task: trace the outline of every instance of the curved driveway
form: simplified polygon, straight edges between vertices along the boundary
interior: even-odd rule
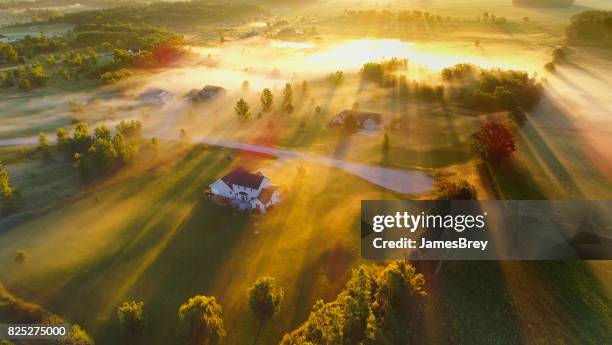
[[[381,167],[347,161],[290,150],[242,143],[224,140],[213,140],[204,138],[200,138],[195,142],[211,145],[270,155],[286,159],[299,159],[310,162],[333,167],[343,170],[370,182],[390,190],[401,193],[410,194],[422,194],[431,191],[433,186],[433,178],[425,173],[413,170]],[[26,138],[20,138],[0,140],[0,146],[20,145],[29,144],[36,144],[38,141],[37,137],[28,137]]]

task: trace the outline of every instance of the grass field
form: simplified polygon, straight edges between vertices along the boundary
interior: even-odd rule
[[[21,25],[14,27],[0,27],[0,33],[8,37],[12,40],[20,40],[27,36],[39,36],[43,31],[48,37],[59,36],[64,34],[73,28],[73,25],[58,23],[60,24],[43,24]]]
[[[612,174],[609,90],[612,85],[610,50],[570,47],[569,62],[559,65],[554,75],[541,71],[553,47],[563,44],[563,28],[570,16],[585,9],[610,7],[604,0],[584,0],[569,8],[549,10],[513,7],[510,0],[469,0],[465,2],[430,2],[427,9],[433,13],[472,19],[485,10],[512,21],[503,25],[456,22],[408,27],[366,25],[353,27],[338,20],[349,1],[333,1],[322,16],[319,3],[303,10],[308,19],[304,24],[292,11],[284,14],[294,26],[316,26],[322,37],[311,51],[291,48],[276,49],[267,41],[229,42],[222,46],[200,47],[202,57],[222,58],[215,64],[186,65],[132,78],[108,90],[88,81],[68,82],[54,80],[49,87],[25,94],[14,90],[0,93],[0,139],[22,137],[71,125],[75,119],[89,121],[92,128],[98,121],[132,118],[142,119],[145,132],[177,137],[180,127],[192,135],[282,147],[376,165],[419,169],[435,175],[465,178],[479,187],[480,199],[609,199],[612,194]],[[137,344],[177,345],[178,307],[195,294],[215,295],[223,308],[228,344],[273,344],[304,321],[316,299],[333,300],[355,266],[363,262],[359,255],[359,201],[420,197],[395,194],[336,169],[298,162],[199,145],[186,149],[175,143],[164,142],[160,159],[139,161],[135,166],[93,184],[83,185],[69,160],[44,161],[32,146],[0,147],[0,160],[7,162],[13,182],[23,195],[23,206],[16,215],[0,219],[0,282],[12,293],[84,326],[99,344],[121,344],[115,310],[124,300],[144,300],[146,330]],[[568,262],[444,262],[437,275],[430,262],[416,265],[426,276],[426,344],[606,344],[612,337],[612,261]],[[361,84],[357,72],[365,57],[378,60],[411,44],[410,57],[433,73],[445,65],[464,61],[524,70],[542,75],[546,93],[542,102],[527,114],[527,123],[516,125],[517,151],[512,160],[494,168],[480,165],[469,151],[470,136],[487,120],[510,121],[507,113],[477,113],[455,105],[393,99],[389,91]],[[203,200],[202,189],[237,165],[261,171],[286,189],[282,203],[267,216],[248,216]],[[348,136],[326,128],[332,116],[358,102],[360,109],[383,113],[387,119],[401,117],[409,128],[390,132],[390,148],[386,154],[382,149],[383,132]],[[181,100],[160,109],[132,106],[147,87],[164,87],[176,93],[178,98],[192,88],[207,84],[218,84],[230,89],[224,102],[193,107]],[[248,309],[246,290],[261,275],[272,275],[286,292],[280,314],[266,324],[256,340],[259,324]],[[258,119],[260,90],[271,87],[278,107],[286,80],[294,84],[295,111],[291,114],[276,112]],[[246,123],[237,122],[232,108],[241,96],[250,103],[253,119]],[[73,114],[67,103],[73,99],[85,104],[95,95],[103,96],[100,104],[87,107],[86,114]],[[413,10],[422,2],[363,2],[351,6],[369,9],[387,4]],[[331,87],[324,76],[338,69],[346,71],[348,81],[341,87]],[[302,99],[298,87],[304,79],[310,80],[310,95]],[[27,251],[26,263],[13,262],[18,249]],[[369,38],[365,48],[354,46],[354,38]],[[239,91],[242,80],[250,80],[251,90]],[[422,76],[417,65],[414,76]]]
[[[309,308],[317,298],[332,300],[347,278],[347,271],[359,262],[359,200],[401,198],[342,172],[317,166],[305,165],[305,173],[300,174],[298,166],[234,151],[197,146],[188,152],[169,147],[173,160],[165,160],[123,173],[64,201],[62,207],[0,234],[0,275],[9,291],[82,325],[102,344],[118,342],[116,307],[125,300],[137,299],[145,302],[147,330],[140,344],[173,344],[176,335],[178,306],[189,297],[199,293],[217,296],[223,307],[229,344],[252,344],[259,325],[246,304],[246,289],[260,275],[273,275],[286,290],[286,299],[280,314],[263,327],[258,344],[276,343],[283,333],[303,322]],[[499,344],[567,342],[590,343],[607,339],[612,315],[610,301],[612,265],[608,262],[576,263],[449,263],[444,264],[438,277],[426,265],[419,268],[427,272],[429,297],[426,304],[432,319],[428,331],[433,343],[463,343],[473,339]],[[200,193],[206,185],[236,165],[259,169],[289,190],[280,206],[266,217],[249,217],[203,200]],[[12,263],[15,252],[22,249],[27,251],[29,260],[25,264]],[[552,323],[566,326],[567,332],[553,331],[547,328]],[[48,183],[62,180],[58,177],[48,178]]]
[[[244,296],[249,285],[260,275],[269,274],[275,276],[287,291],[285,308],[279,319],[265,327],[261,336],[262,343],[268,343],[302,320],[315,298],[332,298],[341,286],[349,268],[357,260],[359,200],[373,198],[385,199],[397,197],[360,180],[336,171],[308,165],[304,177],[297,177],[297,167],[255,157],[242,157],[231,151],[195,149],[182,160],[100,186],[94,190],[101,202],[96,203],[93,190],[59,209],[0,235],[0,262],[10,262],[18,249],[26,249],[29,261],[23,266],[15,264],[2,265],[0,275],[9,289],[83,325],[102,343],[109,343],[115,335],[114,312],[119,303],[132,298],[145,300],[152,330],[142,343],[157,341],[168,344],[175,335],[177,307],[193,294],[202,293],[218,296],[224,308],[230,343],[250,343],[257,324],[248,311]],[[204,187],[236,164],[262,168],[274,181],[286,185],[291,189],[282,205],[266,218],[251,218],[203,201],[200,194]],[[87,304],[77,303],[87,299]]]

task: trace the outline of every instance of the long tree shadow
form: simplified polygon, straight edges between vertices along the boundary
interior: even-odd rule
[[[558,314],[572,339],[562,339],[565,343],[602,344],[608,342],[612,337],[612,330],[610,326],[612,321],[612,300],[609,295],[604,289],[600,280],[593,275],[587,261],[578,261],[546,262],[538,262],[524,263],[528,271],[549,287],[549,293],[553,299],[557,301],[563,315]]]
[[[63,286],[56,296],[53,296],[49,304],[52,310],[58,310],[94,331],[94,335],[98,335],[96,324],[111,316],[105,313],[112,312],[113,306],[107,305],[132,290],[132,285],[139,281],[149,265],[155,262],[160,254],[178,233],[176,221],[181,221],[181,212],[173,202],[189,204],[199,197],[200,189],[193,186],[201,186],[204,178],[200,172],[207,168],[218,169],[215,165],[226,164],[218,160],[212,162],[208,159],[203,159],[199,153],[193,153],[183,162],[179,163],[175,171],[180,177],[174,180],[170,180],[171,186],[154,187],[160,180],[148,181],[143,184],[135,183],[133,188],[141,188],[140,193],[146,193],[146,187],[160,189],[144,212],[135,214],[131,221],[126,223],[119,232],[119,238],[92,261],[84,266],[78,274],[74,275]],[[67,303],[68,300],[72,301],[81,300],[88,301],[87,306],[81,304]],[[134,191],[133,195],[138,195],[138,191]]]
[[[507,287],[503,283],[502,274],[497,262],[489,261],[476,261],[472,262],[448,261],[442,267],[438,276],[425,278],[437,289],[430,290],[429,303],[433,303],[432,307],[435,314],[441,316],[441,321],[444,326],[443,334],[435,334],[441,343],[456,344],[519,344],[523,343],[516,313],[508,297]]]
[[[178,320],[176,316],[179,306],[191,297],[201,294],[208,295],[218,273],[232,252],[232,248],[247,230],[250,219],[248,215],[236,214],[233,209],[217,206],[206,200],[202,200],[193,207],[190,213],[178,229],[176,234],[130,292],[130,295],[145,301],[149,324],[156,328],[146,333],[140,344],[170,344],[177,343]],[[104,334],[109,334],[108,328],[113,327],[111,323]]]
[[[482,162],[478,164],[478,169],[481,179],[492,193],[495,199],[520,200],[543,200],[547,199],[546,195],[539,185],[534,179],[529,171],[518,165],[513,161],[508,161],[498,165]]]

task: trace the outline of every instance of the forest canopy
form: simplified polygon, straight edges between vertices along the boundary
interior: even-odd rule
[[[52,21],[80,25],[91,23],[102,23],[115,22],[160,25],[172,27],[190,25],[206,22],[219,22],[231,20],[243,20],[258,17],[267,13],[262,9],[254,5],[234,4],[211,5],[203,1],[191,1],[187,2],[162,2],[143,5],[131,5],[65,14]]]
[[[578,44],[583,43],[595,44],[612,45],[612,11],[590,10],[578,14],[572,17],[571,22],[566,31],[567,38],[570,43]]]

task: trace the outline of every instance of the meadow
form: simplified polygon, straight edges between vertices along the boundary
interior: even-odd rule
[[[341,288],[351,268],[362,261],[359,257],[359,200],[402,198],[350,175],[328,168],[296,162],[289,164],[260,156],[199,145],[186,149],[173,144],[164,148],[169,156],[123,173],[77,194],[53,209],[0,235],[0,275],[6,288],[13,293],[83,325],[100,344],[119,342],[116,308],[123,300],[144,300],[147,327],[139,344],[173,344],[178,327],[176,313],[179,305],[192,295],[202,293],[216,296],[223,307],[229,344],[252,344],[260,324],[247,308],[246,290],[261,274],[274,276],[287,293],[279,316],[263,326],[257,343],[274,343],[288,330],[300,324],[316,299],[332,300]],[[439,274],[427,263],[416,266],[427,273],[427,311],[431,318],[427,330],[432,343],[463,342],[469,339],[485,339],[487,343],[512,344],[518,342],[538,344],[562,339],[567,342],[599,342],[609,335],[611,285],[606,283],[611,267],[609,262],[527,263],[513,262],[449,263],[443,264]],[[205,186],[236,165],[262,171],[289,190],[282,204],[266,216],[253,217],[216,205],[201,196]],[[26,263],[12,263],[16,250],[26,250],[28,258]],[[62,176],[45,176],[48,184],[61,183]],[[549,328],[552,323],[565,326],[563,333]]]
[[[304,322],[315,300],[333,301],[358,263],[360,200],[432,198],[432,194],[406,195],[395,193],[332,167],[197,144],[198,138],[218,139],[283,148],[372,165],[422,171],[437,178],[464,178],[477,187],[480,199],[608,199],[612,193],[612,171],[609,88],[612,84],[610,50],[588,47],[568,47],[569,58],[551,74],[543,68],[554,48],[564,44],[563,31],[571,15],[587,9],[610,7],[604,0],[585,0],[570,8],[545,10],[512,6],[508,0],[429,3],[427,11],[458,19],[443,23],[404,25],[348,22],[344,15],[348,1],[301,6],[299,12],[278,8],[278,16],[287,20],[285,27],[317,28],[317,36],[306,40],[283,40],[263,34],[238,40],[242,34],[262,27],[251,22],[232,26],[223,44],[218,42],[220,24],[185,31],[191,40],[190,57],[179,64],[136,75],[115,85],[101,86],[92,81],[51,81],[50,86],[25,93],[15,90],[0,93],[0,140],[32,137],[42,130],[52,138],[59,127],[71,128],[76,121],[113,126],[120,119],[141,119],[146,137],[162,138],[161,156],[155,159],[144,159],[118,173],[88,184],[81,182],[72,162],[55,152],[53,161],[43,158],[34,145],[0,146],[0,155],[23,198],[23,209],[0,220],[0,282],[13,294],[82,325],[99,344],[121,344],[116,308],[126,300],[142,300],[145,304],[145,331],[136,344],[177,344],[179,306],[195,294],[214,295],[222,306],[228,344],[273,344]],[[574,262],[474,262],[416,263],[417,269],[426,275],[425,331],[427,344],[602,344],[612,337],[612,261],[578,261]],[[526,113],[527,121],[518,124],[507,111],[488,112],[469,110],[457,103],[399,99],[389,90],[364,83],[359,72],[364,63],[393,57],[409,59],[408,75],[416,80],[440,83],[439,70],[463,61],[486,67],[524,70],[539,77],[545,90],[541,103]],[[202,197],[205,187],[238,165],[260,171],[286,189],[281,204],[265,216],[252,216],[219,206]],[[513,123],[518,149],[512,159],[495,168],[482,164],[470,151],[471,135],[489,120]],[[363,110],[381,112],[386,120],[398,118],[407,124],[406,129],[348,135],[325,127],[334,115],[357,104]],[[261,275],[273,275],[286,294],[279,314],[260,328],[247,303],[247,289]],[[182,98],[190,89],[217,84],[229,90],[225,98],[212,104],[194,105]],[[174,92],[177,98],[163,107],[142,106],[138,96],[153,86]],[[279,110],[285,82],[293,86],[295,110],[289,114]],[[271,88],[276,106],[272,113],[262,114],[259,99],[262,88]],[[242,97],[251,105],[251,120],[238,122],[233,107]],[[486,11],[508,19],[507,23],[480,23],[473,20]],[[387,2],[394,9],[420,9],[420,2]],[[347,78],[343,85],[330,85],[329,74],[341,70]],[[180,129],[185,129],[195,144],[186,146],[176,142]],[[27,262],[14,262],[18,250],[27,251]],[[83,105],[83,111],[71,111],[71,100]],[[362,2],[351,9],[373,9],[370,3]],[[389,150],[383,150],[383,133],[389,135]],[[303,80],[308,82],[309,93],[302,92]]]

